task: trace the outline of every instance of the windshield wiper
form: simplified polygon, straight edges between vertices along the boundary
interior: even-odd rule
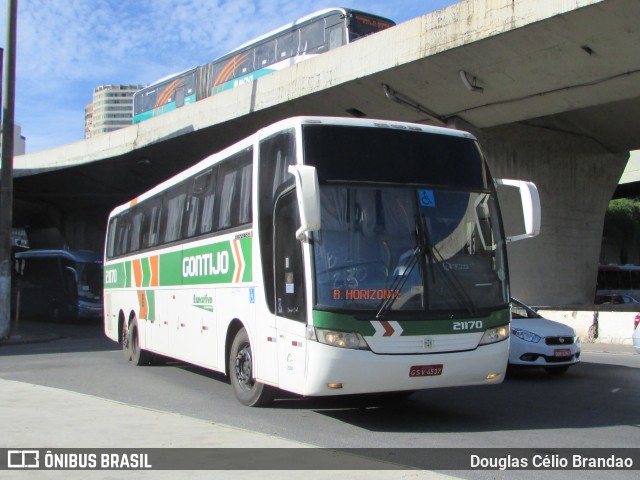
[[[443,257],[435,245],[431,243],[428,237],[429,233],[425,225],[424,231],[427,238],[426,244],[427,248],[427,254],[429,258],[429,265],[438,269],[441,273],[445,284],[457,299],[459,304],[464,306],[472,316],[477,313],[474,302],[469,296],[464,287],[456,276],[450,273],[450,271],[444,266],[448,264]],[[435,274],[433,274],[433,269],[429,269],[432,271],[434,282],[435,284]]]
[[[393,271],[398,271],[398,272],[389,288],[392,293],[389,297],[383,300],[376,316],[376,319],[382,319],[391,308],[399,296],[399,293],[405,285],[413,270],[418,263],[419,259],[424,255],[426,245],[422,240],[423,236],[419,234],[418,222],[416,222],[416,238],[417,244],[404,268],[400,274],[400,258]]]
[[[381,305],[376,315],[376,319],[383,319],[388,311],[390,310],[398,297],[400,292],[409,278],[411,273],[417,264],[419,259],[422,255],[422,246],[418,245],[414,250],[405,267],[401,274],[400,273],[396,275],[389,289],[392,293],[389,297],[382,301]],[[399,265],[396,265],[396,270],[399,270]]]

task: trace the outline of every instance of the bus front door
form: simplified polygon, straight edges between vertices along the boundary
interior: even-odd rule
[[[307,346],[305,335],[306,331],[306,313],[305,290],[302,244],[296,238],[296,231],[299,227],[300,220],[295,192],[289,192],[278,199],[275,208],[274,254],[275,268],[275,299],[278,354],[279,387],[285,390],[302,393],[305,375]]]

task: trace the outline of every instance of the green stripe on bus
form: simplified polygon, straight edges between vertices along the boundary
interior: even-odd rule
[[[159,258],[159,272],[158,286],[164,287],[171,286],[237,283],[251,282],[253,265],[252,258],[252,237],[246,237],[241,239],[209,244],[161,254]],[[128,260],[120,263],[105,266],[104,273],[104,283],[105,289],[119,288],[132,288],[132,261]],[[140,262],[142,269],[142,287],[149,287],[152,277],[152,271],[149,258],[145,256]]]
[[[466,333],[485,331],[490,328],[506,325],[510,322],[510,311],[509,308],[494,312],[487,316],[476,318],[464,318],[453,320],[449,319],[439,320],[396,320],[392,318],[387,320],[397,322],[402,329],[401,336],[431,335]],[[344,331],[357,332],[364,336],[373,336],[376,331],[371,321],[377,321],[373,313],[370,319],[357,319],[350,315],[314,310],[312,318],[314,327]],[[453,328],[457,324],[459,328]]]
[[[147,290],[146,293],[148,308],[148,320],[153,323],[156,319],[156,314],[155,309],[156,311],[155,298],[155,291],[153,290]]]

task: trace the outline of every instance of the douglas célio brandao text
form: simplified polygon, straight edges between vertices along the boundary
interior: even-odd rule
[[[498,456],[484,456],[473,454],[470,457],[470,468],[475,469],[505,470],[512,469],[596,469],[601,470],[614,469],[634,469],[634,459],[613,454],[609,454],[601,456],[594,455],[588,456],[580,454],[570,454],[566,455],[552,454],[538,454],[523,456],[512,455]]]

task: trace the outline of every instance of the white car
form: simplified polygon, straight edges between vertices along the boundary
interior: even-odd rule
[[[634,324],[634,332],[632,336],[634,349],[635,349],[636,353],[640,353],[640,314],[635,315]]]
[[[581,350],[580,341],[573,328],[567,325],[549,320],[542,317],[532,309],[512,297],[512,316],[509,361],[509,365],[518,366],[543,367],[549,374],[560,374],[566,372],[569,367],[578,363]]]

